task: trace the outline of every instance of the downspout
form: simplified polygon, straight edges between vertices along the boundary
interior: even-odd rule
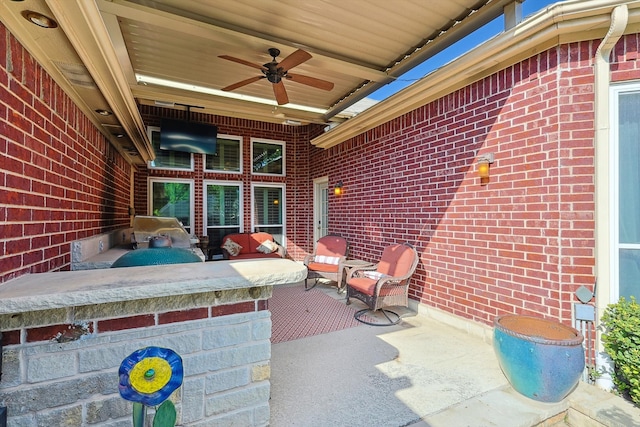
[[[610,299],[610,275],[611,271],[610,258],[611,221],[610,214],[610,143],[609,139],[610,131],[610,99],[609,95],[610,81],[610,56],[615,45],[621,38],[628,24],[628,6],[624,4],[614,8],[611,14],[610,28],[596,51],[594,68],[595,136],[595,275],[599,283],[596,293],[596,370],[601,374],[596,382],[599,387],[608,390],[614,386],[611,377],[613,370],[612,363],[605,351],[600,338],[599,321]]]

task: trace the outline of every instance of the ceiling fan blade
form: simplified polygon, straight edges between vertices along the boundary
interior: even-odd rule
[[[299,49],[294,52],[281,61],[277,66],[285,71],[286,71],[299,65],[313,57],[305,51]]]
[[[265,68],[261,65],[257,64],[238,58],[233,57],[226,55],[221,55],[217,57],[227,60],[258,69],[262,70]]]
[[[286,77],[293,81],[298,83],[307,85],[316,88],[328,91],[332,90],[335,85],[331,82],[312,77],[305,76],[296,74],[292,74],[288,73]]]
[[[262,79],[267,77],[263,76],[256,76],[233,84],[221,89],[223,91],[231,91],[243,86],[244,86]]]
[[[273,84],[273,88],[274,94],[278,104],[279,105],[287,104],[289,101],[287,93],[284,85],[282,81]]]

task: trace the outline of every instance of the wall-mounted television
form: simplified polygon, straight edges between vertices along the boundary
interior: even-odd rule
[[[162,119],[160,131],[160,149],[185,152],[207,154],[216,154],[217,132],[217,127],[213,125],[193,122],[169,119]]]

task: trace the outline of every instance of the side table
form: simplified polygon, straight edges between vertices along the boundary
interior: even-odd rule
[[[338,287],[338,293],[344,292],[346,288],[345,275],[349,273],[349,269],[356,267],[366,267],[374,265],[374,263],[362,260],[356,259],[350,259],[340,263],[338,271],[338,279],[337,283]]]

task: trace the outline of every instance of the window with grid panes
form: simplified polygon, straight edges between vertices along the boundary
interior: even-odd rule
[[[210,171],[233,172],[241,172],[242,158],[242,143],[241,145],[242,138],[237,136],[223,135],[218,135],[217,142],[217,151],[216,155],[205,155],[205,170]]]
[[[283,186],[277,186],[255,185],[253,188],[253,231],[262,231],[272,234],[277,242],[283,244],[284,232],[284,225],[283,216],[284,202],[283,198],[284,190]]]
[[[214,252],[221,253],[219,249],[222,242],[222,238],[227,234],[240,232],[242,223],[241,212],[242,212],[241,187],[240,183],[214,182],[205,182],[205,198],[206,208],[205,225],[206,233],[209,238],[209,246]]]
[[[157,127],[148,127],[148,135],[152,145],[156,159],[149,161],[149,168],[154,169],[193,170],[193,157],[192,153],[183,152],[168,150],[160,150],[160,137],[161,129]]]

